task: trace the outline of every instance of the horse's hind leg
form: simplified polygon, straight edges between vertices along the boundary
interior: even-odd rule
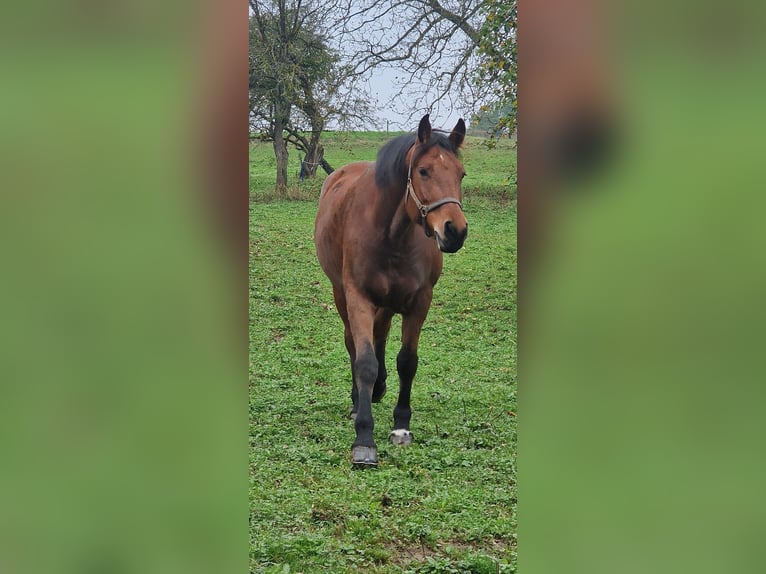
[[[372,403],[380,402],[386,392],[386,387],[387,371],[385,365],[385,352],[387,339],[391,324],[393,313],[383,309],[379,309],[375,316],[374,335],[374,346],[376,358],[378,362],[378,374],[373,388]]]
[[[398,400],[393,412],[394,418],[394,428],[389,437],[390,442],[399,445],[410,445],[413,439],[413,435],[409,429],[411,416],[410,400],[412,383],[417,370],[418,362],[418,348],[420,333],[431,303],[431,292],[424,292],[412,313],[403,316],[402,325],[402,346],[397,356],[397,367],[400,383]]]

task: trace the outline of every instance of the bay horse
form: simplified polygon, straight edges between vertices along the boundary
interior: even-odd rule
[[[335,171],[326,178],[321,190],[314,235],[317,257],[332,285],[336,308],[345,326],[345,345],[350,358],[352,377],[352,417],[355,421],[356,438],[352,446],[352,463],[356,466],[377,466],[377,456],[371,403],[380,401],[386,391],[385,347],[393,315],[402,314],[402,345],[397,357],[399,396],[393,412],[394,424],[389,440],[398,446],[412,443],[410,396],[412,383],[418,366],[418,342],[432,299],[432,291],[442,271],[442,252],[454,253],[461,248],[467,235],[468,224],[463,212],[461,184],[465,171],[457,154],[467,132],[462,118],[447,136],[432,129],[428,114],[420,120],[417,132],[396,137],[379,149],[376,161],[351,163]]]

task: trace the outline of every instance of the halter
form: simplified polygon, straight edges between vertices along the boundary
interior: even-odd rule
[[[414,156],[414,151],[410,159],[408,170],[406,189],[404,199],[405,207],[408,197],[411,197],[415,203],[421,216],[423,228],[426,236],[433,237],[433,233],[428,228],[426,221],[426,216],[431,212],[446,204],[453,203],[458,205],[462,212],[462,203],[455,198],[450,197],[442,199],[430,204],[424,204],[420,201],[415,193],[411,178],[411,173]],[[414,148],[414,143],[412,147]]]

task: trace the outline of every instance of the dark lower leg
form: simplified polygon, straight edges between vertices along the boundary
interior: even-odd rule
[[[378,371],[378,363],[371,345],[363,349],[358,355],[355,362],[354,371],[357,394],[357,412],[355,420],[356,439],[354,445],[374,447],[373,429],[374,425],[371,408],[373,388]]]
[[[386,392],[387,371],[385,365],[385,349],[386,341],[384,340],[376,342],[375,349],[375,354],[378,365],[378,371],[373,390],[372,398],[372,402],[378,402],[382,399]]]
[[[373,391],[372,402],[378,402],[382,399],[386,392],[386,387],[387,371],[385,365],[385,357],[386,343],[391,324],[392,314],[388,311],[383,309],[379,309],[376,314],[375,318],[373,336],[374,341],[375,355],[378,362],[378,371]]]
[[[355,367],[356,357],[354,344],[350,329],[346,326],[345,335],[345,345],[349,355],[352,375],[351,380],[351,387],[352,409],[351,413],[353,417],[357,411],[358,397],[358,391],[356,387]]]
[[[394,429],[409,429],[411,416],[410,397],[412,384],[418,365],[418,357],[416,352],[404,345],[397,356],[397,369],[400,381],[398,400],[393,412],[394,416]]]

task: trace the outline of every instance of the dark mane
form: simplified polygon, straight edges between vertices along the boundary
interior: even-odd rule
[[[385,144],[378,152],[375,167],[375,182],[379,189],[389,189],[404,188],[407,180],[408,166],[406,160],[406,155],[410,148],[415,142],[416,136],[415,132],[396,137]],[[413,164],[417,163],[419,157],[435,146],[440,147],[457,156],[458,152],[445,133],[433,129],[430,139],[424,144],[419,146],[413,159]]]

